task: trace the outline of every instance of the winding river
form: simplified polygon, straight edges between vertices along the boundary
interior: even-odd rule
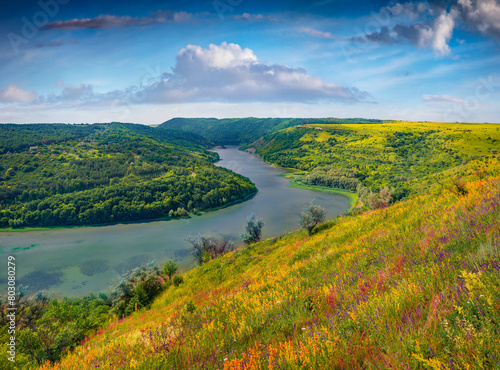
[[[31,290],[44,289],[56,297],[79,297],[92,292],[109,293],[120,278],[120,274],[153,259],[160,263],[170,259],[175,259],[182,269],[191,268],[194,263],[186,237],[199,233],[208,233],[229,238],[240,244],[239,234],[243,231],[247,216],[254,213],[265,221],[263,238],[272,237],[297,228],[297,221],[302,208],[313,199],[328,210],[327,217],[331,218],[343,213],[349,208],[349,200],[341,195],[294,188],[289,187],[289,179],[279,176],[287,171],[270,166],[256,156],[239,150],[235,147],[213,149],[220,155],[221,160],[218,164],[250,178],[260,190],[254,197],[243,203],[188,219],[169,221],[159,221],[96,227],[86,227],[15,233],[0,233],[0,259],[3,266],[0,271],[7,271],[7,256],[15,255],[17,282],[29,285]],[[6,274],[2,274],[0,281],[0,292],[6,292]]]

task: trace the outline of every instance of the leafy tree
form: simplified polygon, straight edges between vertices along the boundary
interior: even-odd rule
[[[261,237],[262,230],[264,223],[262,219],[256,216],[252,213],[247,219],[247,222],[245,226],[246,232],[241,234],[241,237],[244,243],[251,244],[260,241]]]
[[[299,219],[299,224],[308,231],[308,234],[311,235],[313,230],[317,225],[325,220],[326,214],[326,210],[321,206],[314,204],[314,201],[311,201],[311,203],[305,207]]]
[[[171,280],[173,275],[177,272],[178,268],[178,265],[172,260],[168,260],[163,267],[164,272],[169,278]]]

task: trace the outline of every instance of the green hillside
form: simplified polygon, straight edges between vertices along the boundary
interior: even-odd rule
[[[183,274],[184,282],[177,287],[172,285],[157,299],[151,310],[139,311],[126,319],[111,318],[110,323],[59,362],[46,364],[40,369],[88,369],[92,368],[157,369],[376,369],[399,368],[426,369],[490,369],[500,367],[500,249],[500,181],[498,160],[490,155],[486,161],[474,161],[457,169],[467,181],[462,196],[436,185],[429,194],[419,196],[384,209],[366,212],[356,216],[345,216],[326,223],[318,232],[309,237],[305,231],[298,231],[232,252]]]
[[[382,123],[378,120],[356,119],[337,119],[333,118],[317,119],[275,118],[258,118],[251,117],[247,118],[222,119],[208,118],[175,118],[168,121],[158,127],[164,129],[169,128],[182,130],[187,132],[199,134],[211,141],[215,145],[231,145],[248,144],[267,134],[275,132],[288,127],[305,124],[338,123]]]
[[[219,157],[206,149],[207,140],[198,135],[177,130],[166,129],[162,130],[142,125],[113,123],[88,125],[0,125],[0,223],[0,227],[9,228],[86,225],[187,216],[189,212],[196,212],[213,208],[243,199],[256,192],[255,186],[247,179],[228,170],[216,168],[213,164]]]
[[[493,124],[469,124],[413,122],[390,122],[380,124],[311,124],[297,126],[269,134],[247,146],[247,150],[254,151],[267,162],[281,167],[298,169],[308,173],[319,167],[324,169],[316,170],[315,176],[296,177],[296,180],[316,185],[329,185],[355,191],[357,182],[374,191],[386,186],[393,189],[393,197],[397,200],[414,193],[418,193],[427,188],[430,183],[436,183],[434,176],[472,159],[496,153],[500,146],[500,126]],[[347,169],[356,172],[357,181],[339,182],[340,178],[346,175],[331,173]]]

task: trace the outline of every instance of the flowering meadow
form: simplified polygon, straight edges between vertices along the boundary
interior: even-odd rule
[[[312,236],[301,230],[245,247],[211,261],[185,273],[183,285],[169,287],[155,302],[150,310],[137,312],[125,319],[113,318],[109,324],[68,354],[58,363],[47,363],[40,369],[223,369],[227,370],[266,369],[500,369],[500,178],[497,164],[492,164],[482,172],[469,171],[462,193],[452,192],[444,186],[436,186],[428,192],[387,208],[344,216],[320,225]]]

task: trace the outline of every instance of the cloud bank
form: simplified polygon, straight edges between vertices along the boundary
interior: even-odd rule
[[[61,92],[37,97],[36,93],[25,91],[12,84],[7,90],[0,90],[0,103],[20,102],[55,106],[60,105],[90,105],[169,104],[211,102],[227,103],[250,102],[299,102],[304,103],[336,101],[346,103],[373,102],[372,97],[366,92],[353,87],[349,87],[323,82],[321,78],[309,75],[304,69],[290,67],[286,65],[272,65],[261,62],[251,49],[243,48],[237,44],[224,42],[220,45],[210,44],[208,48],[195,45],[189,45],[178,52],[176,62],[171,72],[150,76],[148,84],[139,86],[131,86],[123,90],[117,90],[104,93],[96,92],[90,84],[66,85],[60,82],[56,84]]]

